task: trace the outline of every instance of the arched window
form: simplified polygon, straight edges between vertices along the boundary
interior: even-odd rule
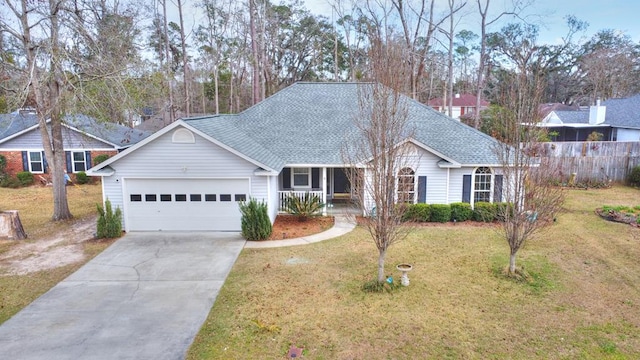
[[[172,142],[175,143],[195,143],[195,139],[194,134],[190,131],[184,128],[179,128],[173,133],[172,138]]]
[[[400,170],[398,174],[397,199],[398,203],[415,203],[415,173],[413,169],[407,167]]]
[[[474,174],[474,203],[481,202],[491,202],[492,186],[492,173],[490,168],[486,167],[477,168]]]

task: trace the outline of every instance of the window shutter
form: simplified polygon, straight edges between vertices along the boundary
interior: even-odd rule
[[[463,175],[463,186],[462,197],[462,201],[466,203],[470,203],[471,195],[471,175]]]
[[[494,202],[502,202],[502,198],[503,180],[503,175],[495,175],[494,180],[494,193],[493,198],[494,196]]]
[[[85,155],[86,169],[84,170],[87,170],[91,168],[92,166],[91,152],[89,151],[85,151]]]
[[[312,189],[319,189],[320,187],[320,169],[318,168],[312,168],[311,171],[311,181]]]
[[[28,155],[27,151],[22,151],[22,157],[23,167],[23,171],[29,171],[29,162]]]
[[[43,172],[47,173],[48,171],[48,165],[47,160],[45,156],[45,152],[43,150],[41,153],[43,164]]]
[[[426,203],[426,197],[427,181],[427,177],[425,176],[419,176],[418,179],[418,203]]]
[[[286,189],[291,189],[291,169],[289,168],[284,168],[282,172],[283,188],[283,189],[288,190]]]
[[[69,151],[65,151],[66,159],[66,169],[67,173],[72,173],[72,163],[71,152]]]

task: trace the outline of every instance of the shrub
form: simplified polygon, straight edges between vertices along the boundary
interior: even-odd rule
[[[402,221],[428,222],[430,220],[431,210],[429,204],[419,203],[417,204],[408,204],[406,209],[402,217]]]
[[[2,155],[0,155],[0,177],[2,177],[7,174],[5,173],[7,161],[6,162],[6,157]]]
[[[495,218],[500,221],[505,221],[505,215],[508,213],[509,217],[513,217],[515,213],[513,204],[505,202],[500,202],[494,204],[496,210],[496,214]]]
[[[84,172],[83,173],[82,171],[75,174],[77,184],[85,184],[90,183],[92,179]]]
[[[496,207],[494,204],[487,202],[477,202],[474,207],[473,218],[474,221],[487,222],[492,222],[496,217]]]
[[[451,209],[450,205],[446,204],[431,204],[430,207],[431,212],[430,221],[433,222],[442,222],[440,223],[448,222],[451,218]]]
[[[469,203],[450,203],[451,211],[451,221],[466,221],[471,219],[473,215],[473,211]]]
[[[32,185],[34,181],[34,177],[32,173],[27,171],[17,172],[16,176],[22,187],[23,186],[27,186]]]
[[[293,193],[289,194],[284,200],[285,211],[290,214],[298,217],[298,221],[306,221],[310,217],[319,215],[324,205],[321,201],[320,197],[307,192],[301,197],[295,196]]]
[[[102,162],[103,162],[109,158],[110,156],[106,154],[100,154],[102,155],[97,155],[93,160],[93,164],[94,166],[99,164]]]
[[[0,181],[0,187],[9,188],[18,188],[22,186],[20,182],[17,178],[7,176]]]
[[[105,206],[104,208],[98,204],[97,208],[99,215],[97,222],[97,238],[115,238],[121,236],[122,232],[122,228],[121,217],[122,213],[119,207],[116,208],[115,213],[112,209],[111,202],[107,199],[105,202]]]
[[[242,214],[241,223],[242,236],[251,241],[267,240],[272,232],[272,225],[268,215],[266,202],[259,202],[254,198],[250,198],[248,202],[241,202],[239,203],[241,214]]]
[[[640,166],[635,166],[630,172],[628,178],[629,183],[633,186],[640,186]]]

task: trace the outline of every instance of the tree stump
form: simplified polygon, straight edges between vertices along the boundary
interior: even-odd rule
[[[26,239],[27,235],[24,230],[20,220],[19,215],[17,210],[1,211],[0,214],[0,238],[7,238],[13,240],[19,240]]]

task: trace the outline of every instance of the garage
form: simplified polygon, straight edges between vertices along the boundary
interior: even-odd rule
[[[250,186],[249,179],[124,179],[125,197],[125,222],[127,231],[241,231],[241,215],[239,209],[238,202],[248,199],[250,192]]]

